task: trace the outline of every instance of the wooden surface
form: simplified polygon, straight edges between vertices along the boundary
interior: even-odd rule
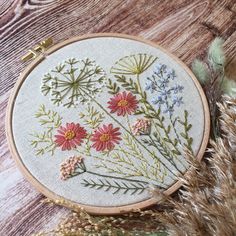
[[[43,39],[52,36],[55,42],[60,42],[71,37],[88,33],[107,32],[115,32],[141,36],[159,43],[180,58],[189,66],[196,56],[202,57],[210,41],[218,35],[226,39],[225,47],[228,58],[229,70],[234,73],[236,63],[234,59],[236,52],[236,0],[218,0],[212,1],[208,0],[178,0],[174,1],[158,0],[69,0],[0,0],[0,112],[0,214],[0,236],[26,236],[38,231],[47,229],[56,225],[60,218],[69,212],[65,209],[40,203],[44,197],[35,190],[22,176],[10,155],[6,142],[4,122],[6,107],[10,92],[21,72],[28,63],[22,63],[20,59],[27,49]]]

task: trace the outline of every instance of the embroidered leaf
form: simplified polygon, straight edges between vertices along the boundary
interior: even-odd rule
[[[192,147],[193,139],[193,138],[189,136],[189,131],[191,130],[192,126],[191,124],[188,124],[188,113],[185,109],[184,114],[184,121],[179,120],[181,119],[176,120],[183,126],[184,132],[181,132],[180,134],[185,140],[184,146],[193,153]]]
[[[56,112],[51,110],[47,110],[44,104],[41,104],[37,112],[35,113],[35,117],[38,119],[39,123],[42,127],[43,131],[39,133],[35,133],[30,135],[34,138],[31,141],[31,146],[35,149],[35,153],[37,156],[42,155],[46,153],[51,153],[49,154],[53,155],[56,148],[56,145],[53,139],[53,133],[52,135],[53,130],[54,130],[60,127],[62,122],[62,117]]]
[[[173,153],[177,155],[181,155],[181,153],[180,152],[175,150],[174,148],[172,151],[172,153]]]
[[[56,148],[56,144],[54,142],[52,138],[52,136],[51,132],[43,132],[42,134],[38,133],[32,134],[33,140],[31,140],[31,145],[35,150],[35,154],[38,156],[46,154],[44,153],[49,153],[52,155],[53,155]]]
[[[35,117],[39,119],[39,123],[43,126],[47,128],[49,133],[53,128],[58,128],[61,124],[62,118],[57,112],[50,110],[46,110],[45,105],[41,104],[39,108],[35,115]]]
[[[186,127],[186,131],[189,131],[192,127],[192,125],[190,124]]]
[[[79,115],[80,118],[84,120],[84,124],[89,126],[90,128],[94,129],[98,127],[101,124],[105,117],[103,112],[101,112],[94,107],[95,106],[90,105],[85,108],[85,112],[81,112]]]
[[[105,179],[106,180],[99,179],[95,181],[96,180],[90,179],[83,179],[83,181],[81,184],[85,187],[87,187],[98,190],[103,189],[106,191],[110,191],[114,194],[121,192],[121,193],[125,194],[129,193],[130,195],[139,194],[143,193],[147,186],[144,184],[140,182],[127,182],[121,181],[123,182],[118,182],[113,180],[109,180]]]
[[[131,78],[129,79],[125,79],[127,78],[123,75],[115,75],[115,77],[119,83],[121,83],[122,86],[127,90],[133,93],[133,94],[137,94],[139,93],[139,89],[138,84],[134,82]]]
[[[112,94],[116,94],[120,91],[120,87],[114,82],[114,83],[110,80],[112,79],[108,79],[108,85],[107,83],[108,93]]]

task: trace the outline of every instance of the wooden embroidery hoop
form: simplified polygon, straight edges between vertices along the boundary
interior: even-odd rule
[[[12,126],[12,115],[14,106],[14,102],[17,95],[21,86],[32,70],[45,58],[44,55],[40,55],[30,63],[21,74],[19,80],[17,81],[9,99],[7,110],[6,123],[6,130],[7,140],[9,145],[10,151],[18,166],[26,178],[38,191],[42,193],[47,197],[54,200],[65,200],[66,202],[64,205],[72,208],[77,206],[81,207],[89,213],[99,215],[112,215],[125,213],[134,210],[138,209],[142,209],[157,203],[156,199],[152,198],[133,204],[116,207],[99,207],[80,204],[67,199],[62,198],[47,188],[34,177],[27,168],[22,161],[16,148],[13,135]],[[181,65],[190,76],[194,82],[195,85],[199,93],[201,98],[204,111],[204,132],[202,142],[198,151],[196,159],[201,160],[206,149],[209,137],[210,129],[210,117],[208,105],[205,95],[201,86],[196,78],[188,67],[179,59],[158,45],[154,43],[144,39],[135,36],[131,36],[123,34],[111,33],[98,33],[96,34],[92,34],[81,36],[71,38],[53,46],[47,50],[46,54],[49,55],[54,52],[66,45],[79,41],[92,38],[101,37],[112,37],[129,39],[147,44],[151,46],[159,49],[174,59],[177,63]],[[169,188],[164,192],[167,196],[171,194],[181,187],[182,184],[180,180],[178,180]],[[191,167],[190,169],[186,171],[185,175],[191,171]]]

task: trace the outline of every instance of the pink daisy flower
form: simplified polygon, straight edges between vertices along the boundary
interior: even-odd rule
[[[118,136],[122,133],[118,132],[119,128],[113,128],[113,125],[111,124],[108,125],[103,125],[103,127],[98,128],[95,132],[91,138],[91,141],[95,143],[91,146],[94,148],[98,151],[111,150],[115,147],[115,144],[119,144],[119,141],[122,139]]]
[[[113,97],[112,97],[108,103],[110,105],[107,107],[111,109],[111,113],[115,113],[116,112],[118,116],[125,116],[126,114],[130,114],[129,115],[136,111],[136,110],[138,106],[138,101],[136,100],[136,96],[132,95],[129,91],[128,93],[124,91],[123,93],[118,93]]]
[[[54,141],[57,145],[62,147],[62,151],[66,150],[70,150],[78,145],[80,145],[87,134],[86,130],[78,124],[72,123],[66,123],[66,125],[65,127],[61,126],[57,131],[58,133],[59,134],[55,135],[55,141]]]

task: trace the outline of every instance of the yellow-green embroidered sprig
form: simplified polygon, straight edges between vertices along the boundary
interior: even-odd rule
[[[43,155],[46,153],[53,155],[56,148],[56,145],[53,139],[53,134],[54,130],[60,127],[62,121],[62,117],[56,112],[52,110],[47,110],[44,104],[41,104],[37,112],[35,114],[35,118],[37,118],[42,128],[42,132],[34,132],[34,133],[30,135],[34,138],[31,139],[31,145],[35,151],[36,156]]]
[[[105,117],[103,112],[101,112],[94,107],[95,106],[90,105],[86,107],[84,112],[80,112],[79,115],[80,118],[84,120],[84,124],[89,126],[91,129],[95,129],[96,128],[101,124]]]
[[[165,179],[167,175],[167,171],[161,164],[158,159],[153,156],[151,159],[153,164],[150,164],[150,159],[144,156],[142,152],[138,146],[132,138],[132,137],[125,133],[122,138],[124,142],[124,146],[115,148],[114,150],[109,153],[109,157],[105,152],[101,157],[93,156],[96,160],[100,160],[98,164],[96,164],[96,168],[102,169],[109,173],[114,173],[120,176],[131,178],[129,177],[141,177],[148,181],[150,181],[162,187],[167,188],[168,186],[164,184]]]
[[[80,176],[79,179],[84,187],[88,188],[92,188],[98,190],[110,191],[114,194],[120,192],[123,194],[131,194],[131,195],[143,193],[147,188],[148,182],[140,180],[109,175],[101,174],[87,169],[83,158],[76,156],[72,156],[63,161],[60,166],[60,176],[62,180],[67,180],[73,177]],[[94,180],[92,177],[91,180],[88,176],[85,180],[82,175],[85,173],[89,174],[93,176],[96,176],[100,179]],[[113,170],[108,173],[115,173]],[[160,188],[164,187],[157,185],[155,185]]]

